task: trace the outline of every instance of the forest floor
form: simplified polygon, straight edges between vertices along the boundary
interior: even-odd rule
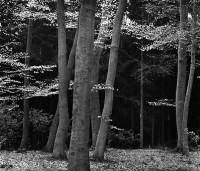
[[[155,149],[143,149],[129,150],[111,149],[107,149],[105,156],[105,161],[101,162],[96,161],[92,160],[90,162],[91,167],[91,171],[200,171],[200,151],[192,152],[190,153],[190,157],[183,156],[182,154],[178,153],[171,152],[167,150]],[[12,171],[67,171],[67,160],[56,160],[52,158],[50,153],[40,152],[42,151],[29,151],[22,153],[18,153],[15,151],[0,151],[0,171],[5,171],[3,170]],[[90,151],[90,155],[93,153]]]

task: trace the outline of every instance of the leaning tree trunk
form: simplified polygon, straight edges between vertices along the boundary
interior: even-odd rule
[[[93,87],[98,84],[99,74],[99,63],[100,59],[104,46],[108,30],[108,24],[107,19],[109,4],[110,2],[108,0],[104,0],[102,10],[102,15],[100,27],[98,37],[95,43],[93,54],[93,58],[91,74],[91,87]],[[100,115],[100,111],[99,94],[98,90],[93,90],[95,91],[91,91],[90,98],[90,114],[92,133],[92,147],[95,147],[97,137],[100,125],[100,119],[97,117]]]
[[[57,104],[57,109],[55,114],[54,117],[50,130],[48,139],[47,143],[44,148],[44,151],[49,152],[53,152],[53,149],[56,135],[59,122],[59,117],[58,106]],[[66,77],[66,85],[67,85],[66,89],[68,89],[69,85],[72,75],[74,64],[76,48],[77,42],[78,32],[78,28],[77,26],[76,34],[74,39],[73,44],[69,57],[66,69],[67,74]]]
[[[197,17],[197,13],[196,0],[194,0],[193,5],[193,17],[194,17],[192,21],[192,37],[191,54],[191,58],[190,71],[188,83],[185,100],[183,114],[183,120],[182,124],[183,132],[183,154],[187,155],[188,157],[189,153],[188,140],[188,135],[186,130],[187,128],[188,114],[189,110],[189,106],[191,95],[192,88],[194,75],[195,67],[195,63],[196,45],[197,42],[196,37],[196,29]]]
[[[101,121],[100,129],[98,135],[94,153],[93,152],[93,157],[98,159],[99,160],[103,160],[104,158],[104,153],[107,135],[109,127],[109,122],[112,111],[113,99],[113,89],[116,72],[118,55],[118,51],[120,39],[121,26],[124,13],[127,1],[125,0],[120,0],[119,2],[119,6],[114,20],[113,29],[112,41],[111,46],[109,64],[108,68],[108,72],[106,82],[107,89],[105,91],[105,97],[104,106],[102,114]]]
[[[182,151],[182,126],[183,112],[185,97],[186,78],[186,66],[187,58],[186,60],[187,46],[186,32],[187,20],[187,1],[189,0],[180,0],[180,32],[178,52],[178,69],[177,78],[176,97],[176,122],[178,139],[177,144],[177,149],[178,151]]]
[[[89,132],[90,124],[89,120],[90,102],[90,76],[92,60],[93,56],[94,40],[94,24],[95,12],[96,0],[81,0],[81,8],[79,16],[79,28],[77,45],[75,63],[75,74],[74,85],[73,104],[72,127],[71,138],[70,143],[69,156],[68,171],[90,171],[89,156]]]
[[[59,122],[59,118],[58,105],[56,111],[56,112],[53,119],[50,129],[49,135],[47,143],[44,148],[44,151],[47,152],[53,152],[53,149],[56,135]]]
[[[69,121],[67,95],[66,73],[66,56],[67,52],[66,39],[65,17],[64,8],[64,0],[58,0],[57,3],[57,7],[58,27],[58,65],[59,85],[59,104],[58,108],[59,114],[59,122],[55,140],[53,152],[53,156],[57,158],[64,158],[66,157],[65,150],[65,142],[66,134],[68,129]]]
[[[24,112],[23,117],[23,133],[21,142],[20,147],[20,149],[24,149],[28,148],[29,142],[29,99],[27,99],[28,94],[25,91],[24,95],[23,108]],[[27,53],[29,57],[25,58],[25,63],[28,67],[30,64],[31,49],[32,43],[33,26],[33,20],[29,19],[28,31],[27,42],[26,53]],[[24,85],[26,88],[29,84],[29,80],[28,77],[25,76],[24,79]],[[29,75],[29,72],[24,73],[28,75]]]

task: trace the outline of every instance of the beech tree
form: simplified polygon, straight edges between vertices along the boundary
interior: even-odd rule
[[[183,136],[183,154],[187,155],[187,156],[189,155],[188,138],[187,123],[188,119],[189,107],[190,102],[191,94],[193,83],[195,67],[195,61],[196,49],[197,43],[196,34],[197,16],[197,7],[196,0],[194,0],[193,3],[193,12],[192,27],[192,32],[191,43],[192,41],[191,48],[191,55],[190,70],[188,83],[186,93],[184,105],[183,114],[182,128],[183,128],[182,132]]]
[[[59,85],[59,103],[58,107],[59,117],[59,122],[55,140],[53,152],[53,156],[57,158],[64,158],[66,157],[65,150],[65,141],[66,133],[68,129],[69,121],[68,108],[67,91],[66,86],[67,88],[66,75],[66,63],[67,65],[66,58],[67,51],[66,40],[66,34],[65,21],[65,17],[64,10],[65,12],[64,0],[58,0],[57,3],[57,7],[58,27],[58,65]]]
[[[186,57],[187,49],[187,38],[186,34],[187,30],[187,24],[188,6],[188,1],[186,0],[180,0],[180,33],[179,37],[178,56],[178,69],[177,78],[176,97],[176,122],[178,139],[177,142],[177,149],[178,151],[182,151],[183,148],[182,143],[183,138],[182,134],[183,126],[182,128],[183,113],[185,97],[186,77],[186,67],[187,61]]]
[[[23,118],[23,133],[21,142],[20,147],[20,149],[26,149],[28,147],[29,143],[29,100],[27,96],[27,95],[26,91],[24,94],[23,107],[24,111]],[[29,19],[28,30],[27,43],[26,48],[26,52],[28,55],[29,56],[25,58],[25,63],[28,67],[30,64],[31,49],[32,43],[33,25],[33,20],[31,19]],[[29,79],[28,77],[29,73],[27,70],[26,75],[24,78],[24,86],[27,87],[29,86]]]
[[[101,122],[99,132],[97,138],[95,149],[94,154],[93,152],[93,157],[98,159],[103,161],[104,157],[104,152],[106,143],[107,133],[108,133],[110,117],[112,112],[113,96],[113,91],[114,83],[116,72],[118,55],[118,51],[120,39],[121,26],[124,12],[125,10],[127,1],[125,0],[120,0],[116,15],[114,20],[113,29],[112,40],[111,45],[109,62],[107,78],[106,79],[106,84],[107,88],[105,90],[105,95],[104,106],[101,118]]]
[[[110,3],[108,0],[104,0],[102,3],[102,14],[100,26],[98,36],[96,40],[95,41],[93,53],[93,57],[91,75],[91,86],[92,90],[90,96],[90,116],[91,120],[92,136],[92,146],[94,147],[96,143],[97,135],[99,130],[100,124],[100,119],[98,118],[100,115],[100,108],[99,95],[98,90],[95,89],[95,87],[98,83],[99,75],[99,63],[101,55],[103,51],[106,38],[108,35],[108,15],[110,7]]]
[[[54,118],[51,125],[48,139],[47,143],[44,148],[44,150],[48,152],[52,152],[53,150],[53,148],[55,140],[57,130],[59,122],[59,116],[58,105],[56,111],[56,112],[54,116]],[[78,26],[76,32],[76,33],[73,43],[72,49],[71,49],[67,65],[66,70],[66,87],[67,85],[66,89],[68,89],[72,75],[74,64],[76,48],[78,35]],[[68,103],[67,106],[68,108]]]
[[[90,103],[89,99],[90,91],[90,81],[91,67],[93,55],[94,39],[94,22],[95,12],[96,0],[83,0],[79,2],[81,3],[81,7],[79,17],[79,27],[77,44],[75,62],[75,73],[74,86],[73,103],[72,126],[71,138],[70,143],[69,154],[69,158],[68,171],[90,171],[89,158],[89,117]]]

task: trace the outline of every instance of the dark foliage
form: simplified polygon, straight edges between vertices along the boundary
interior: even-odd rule
[[[133,130],[127,130],[129,131],[122,129],[120,129],[115,127],[111,127],[110,131],[109,132],[107,142],[109,147],[123,149],[134,149],[139,148],[140,138],[138,134],[136,135],[131,131]]]

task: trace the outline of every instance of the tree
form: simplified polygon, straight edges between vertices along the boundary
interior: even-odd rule
[[[182,128],[183,128],[182,132],[183,136],[183,154],[187,155],[188,157],[189,153],[188,140],[187,123],[188,119],[189,107],[191,95],[192,88],[194,76],[195,66],[195,58],[197,42],[196,37],[196,33],[197,15],[197,7],[196,0],[194,0],[193,3],[193,11],[192,28],[192,35],[191,42],[192,40],[191,49],[191,57],[190,70],[188,83],[186,93],[184,105],[183,114]]]
[[[67,51],[66,42],[66,32],[65,23],[64,4],[64,0],[58,0],[57,3],[57,7],[58,27],[58,64],[59,84],[59,103],[58,107],[59,117],[59,123],[56,135],[53,152],[53,156],[57,158],[64,158],[66,157],[65,150],[65,143],[66,133],[68,129],[69,122],[67,94],[66,73],[66,63],[67,65],[66,58]]]
[[[97,39],[95,42],[94,47],[93,54],[93,58],[91,74],[91,86],[92,88],[96,85],[98,84],[99,74],[99,63],[102,52],[104,48],[105,41],[108,33],[108,19],[109,3],[111,3],[107,0],[104,0],[102,3],[102,14],[99,32]],[[100,119],[97,117],[100,116],[100,112],[99,95],[98,90],[95,90],[91,92],[90,97],[90,113],[92,132],[92,146],[95,147],[97,137],[99,129],[100,123]]]
[[[90,105],[89,101],[90,89],[90,76],[92,60],[93,56],[94,38],[94,22],[95,12],[96,0],[81,0],[81,8],[79,16],[79,28],[77,45],[75,61],[75,75],[74,84],[73,105],[72,128],[70,144],[69,154],[69,158],[68,171],[90,171],[89,158],[89,115]]]
[[[26,149],[28,147],[29,143],[29,100],[27,96],[27,94],[25,91],[24,96],[23,105],[24,110],[23,119],[23,133],[21,142],[20,147],[20,149]],[[29,19],[28,30],[27,43],[26,52],[29,56],[25,58],[25,63],[28,67],[30,64],[31,49],[32,43],[33,26],[33,20],[31,19]],[[24,77],[24,86],[27,87],[29,86],[29,79],[28,77],[29,73],[27,70],[26,75],[28,75]]]
[[[93,157],[103,161],[104,158],[104,153],[107,135],[109,127],[109,123],[111,114],[112,113],[113,95],[113,88],[115,79],[117,64],[118,55],[118,51],[120,39],[121,26],[124,12],[125,10],[127,1],[125,0],[120,0],[116,15],[114,20],[113,29],[112,40],[111,45],[109,62],[107,78],[106,79],[106,84],[107,88],[105,91],[105,95],[104,106],[102,114],[100,127],[98,135],[94,153],[93,152]]]
[[[52,152],[53,150],[53,148],[55,140],[57,130],[59,121],[59,114],[58,107],[57,105],[56,113],[55,113],[53,121],[51,125],[48,139],[47,143],[44,148],[44,150],[48,152]],[[76,32],[76,33],[73,43],[72,49],[71,49],[67,65],[66,70],[66,87],[67,85],[66,89],[68,89],[69,85],[72,75],[74,64],[76,48],[78,35],[78,26]],[[67,106],[68,108],[68,103]]]
[[[183,126],[182,128],[183,113],[185,97],[186,77],[186,65],[187,61],[186,57],[187,47],[187,39],[186,35],[187,19],[188,10],[187,7],[188,3],[187,0],[180,0],[180,33],[179,38],[178,57],[178,69],[177,78],[176,97],[176,122],[178,139],[177,144],[177,149],[178,151],[182,151],[182,142],[183,138],[182,134]]]

